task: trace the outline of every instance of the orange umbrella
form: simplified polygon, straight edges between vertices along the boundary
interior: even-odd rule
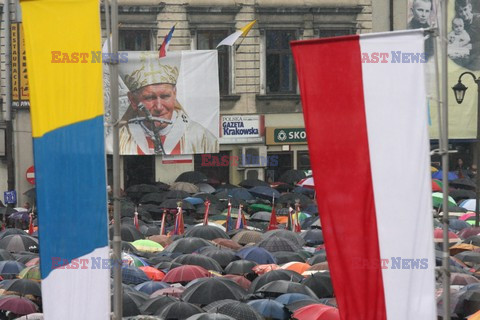
[[[257,275],[261,275],[266,273],[270,271],[280,269],[280,266],[279,266],[275,264],[260,264],[262,265],[258,265],[252,268],[252,272],[253,270]]]
[[[293,261],[295,262],[290,262],[285,264],[281,267],[282,269],[294,271],[300,274],[301,274],[306,271],[311,267],[310,265],[306,263],[299,262]]]
[[[288,216],[277,216],[277,223],[282,224],[286,224],[288,220]]]
[[[164,278],[165,274],[162,272],[152,267],[148,266],[141,266],[143,267],[139,267],[147,276],[149,278],[154,281],[160,281]]]
[[[477,312],[466,319],[471,320],[480,320],[480,311]]]

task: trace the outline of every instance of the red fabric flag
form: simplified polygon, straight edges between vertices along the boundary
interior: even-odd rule
[[[165,224],[166,214],[166,210],[164,210],[162,216],[161,226],[160,231],[160,235],[165,235]]]
[[[169,46],[170,41],[173,35],[173,33],[175,29],[175,25],[174,25],[166,36],[165,36],[160,48],[159,49],[159,58],[165,57]]]
[[[28,234],[31,235],[34,233],[33,219],[33,215],[31,212],[29,215],[29,225]]]
[[[134,216],[134,224],[136,229],[139,230],[139,222],[138,217],[138,213],[135,209]]]
[[[231,225],[231,203],[229,199],[228,206],[226,222],[226,232],[230,231]]]
[[[211,202],[207,200],[206,202],[205,200],[205,212],[204,216],[203,225],[208,225],[208,218],[210,203]]]
[[[243,220],[244,222],[242,211],[242,206],[240,203],[237,216],[237,220],[235,229],[243,229],[244,227],[244,225]]]
[[[267,229],[269,232],[269,230],[273,230],[278,229],[276,215],[276,213],[274,199],[273,197],[272,208],[271,215],[269,225]]]
[[[299,82],[310,159],[315,178],[315,190],[321,197],[317,198],[325,243],[328,250],[328,263],[341,319],[383,320],[422,319],[437,319],[435,295],[435,262],[430,212],[432,207],[427,102],[425,83],[426,58],[424,51],[424,30],[409,30],[371,34],[367,34],[292,42],[291,46]],[[392,189],[392,181],[395,181],[395,190],[402,190],[401,201]],[[345,182],[353,178],[355,184],[345,188]],[[408,261],[422,262],[423,266],[415,266]]]
[[[177,207],[177,212],[175,225],[173,234],[178,235],[182,235],[184,232],[184,225],[182,208],[180,207],[181,206]]]

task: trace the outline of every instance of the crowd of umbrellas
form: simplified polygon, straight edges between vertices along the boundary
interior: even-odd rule
[[[332,284],[313,187],[315,182],[297,170],[285,173],[280,182],[271,185],[259,180],[244,180],[239,186],[210,184],[205,176],[197,172],[183,173],[174,184],[135,185],[126,189],[121,204],[123,315],[125,319],[270,319],[329,320],[340,319]],[[466,179],[457,179],[450,182],[452,187],[451,228],[451,305],[452,319],[480,319],[480,229],[472,226],[470,201],[462,201],[472,196],[461,198],[454,192],[474,192],[476,184]],[[0,233],[0,274],[4,279],[0,284],[0,319],[10,312],[9,319],[43,319],[42,314],[37,232],[30,235],[21,229],[9,228]],[[434,179],[432,183],[435,215],[441,213],[440,202],[436,201],[441,181]],[[435,229],[434,233],[437,246],[436,266],[441,267],[441,229]],[[438,316],[442,316],[442,279],[438,270],[437,288]],[[435,217],[435,226],[440,227],[439,220]],[[110,226],[110,240],[114,234]],[[9,216],[15,217],[15,212],[9,212]]]

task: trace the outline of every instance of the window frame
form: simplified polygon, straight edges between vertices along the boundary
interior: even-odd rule
[[[148,28],[130,28],[126,27],[124,28],[120,28],[119,31],[119,51],[155,51],[156,49],[155,39],[154,32],[152,29]],[[126,49],[122,48],[121,45],[124,44],[124,40],[122,37],[122,33],[125,32],[146,32],[147,34],[147,41],[149,48],[142,49],[138,50],[134,50]]]

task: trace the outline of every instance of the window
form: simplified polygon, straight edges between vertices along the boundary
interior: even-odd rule
[[[218,48],[218,58],[219,80],[220,95],[229,95],[229,46],[222,46]],[[225,38],[230,34],[227,30],[199,30],[197,33],[197,49],[202,50],[215,49],[218,44]]]
[[[277,181],[283,173],[289,170],[293,169],[293,152],[268,152],[268,159],[275,159],[278,161],[269,161],[268,166],[266,172],[266,177],[265,182],[271,183]]]
[[[305,170],[303,171],[311,170],[310,160],[309,153],[308,151],[297,151],[297,169],[300,170]]]
[[[266,84],[267,94],[276,93],[296,93],[296,75],[295,75],[293,58],[291,52],[289,42],[296,39],[294,30],[266,30]]]
[[[119,51],[148,51],[152,50],[151,41],[152,38],[150,30],[119,30]]]
[[[319,37],[322,38],[333,37],[349,35],[354,34],[354,30],[349,28],[345,28],[347,29],[320,29],[319,32]]]

